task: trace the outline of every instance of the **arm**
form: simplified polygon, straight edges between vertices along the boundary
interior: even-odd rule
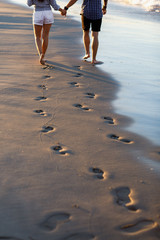
[[[104,16],[105,15],[107,11],[106,9],[107,9],[108,0],[104,0],[102,11]]]
[[[66,11],[59,6],[56,2],[56,0],[50,0],[50,5],[55,9],[53,10],[57,10],[61,12],[61,15],[65,15],[66,13]]]
[[[66,6],[65,5],[66,10],[74,4],[77,0],[70,0]]]
[[[27,0],[27,4],[29,7],[33,5],[33,0]]]
[[[60,10],[60,6],[56,3],[56,0],[50,0],[50,4],[53,8],[55,10]]]

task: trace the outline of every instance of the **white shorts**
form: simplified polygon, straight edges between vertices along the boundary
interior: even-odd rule
[[[43,11],[35,11],[33,14],[33,23],[34,25],[38,25],[43,26],[43,24],[52,24],[54,22],[54,18],[53,13],[51,10],[45,10]]]

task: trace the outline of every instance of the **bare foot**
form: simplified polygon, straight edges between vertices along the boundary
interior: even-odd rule
[[[105,62],[94,60],[93,59],[91,63],[93,64],[91,65],[98,65],[99,63],[99,65],[104,63]]]
[[[90,54],[86,54],[83,58],[85,60],[89,58],[90,58]]]
[[[40,60],[40,64],[45,65],[44,55],[42,53],[40,56],[39,62]]]

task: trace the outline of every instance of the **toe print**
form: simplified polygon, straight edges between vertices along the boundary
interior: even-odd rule
[[[70,219],[70,214],[63,212],[58,212],[54,213],[48,216],[40,225],[44,230],[48,231],[52,231],[59,227],[60,227],[60,225],[67,223]]]

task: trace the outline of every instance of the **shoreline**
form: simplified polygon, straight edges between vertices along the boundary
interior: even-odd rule
[[[115,113],[111,104],[118,90],[118,84],[111,76],[98,69],[79,60],[80,54],[77,50],[77,40],[81,33],[78,23],[70,19],[66,22],[65,29],[62,17],[55,15],[55,24],[51,31],[50,40],[47,56],[49,60],[47,68],[39,65],[35,47],[31,22],[31,10],[12,5],[11,9],[7,3],[0,3],[2,11],[0,18],[2,35],[1,44],[3,62],[0,67],[2,80],[1,85],[1,131],[2,136],[1,143],[2,150],[0,163],[3,170],[1,177],[0,211],[3,220],[0,226],[1,236],[23,239],[46,239],[51,240],[68,239],[92,239],[105,240],[112,236],[112,240],[127,240],[136,236],[136,240],[155,240],[159,238],[159,190],[159,177],[152,167],[142,164],[138,158],[151,156],[158,162],[160,157],[159,151],[144,138],[123,129],[126,125],[130,123],[130,119]]]

